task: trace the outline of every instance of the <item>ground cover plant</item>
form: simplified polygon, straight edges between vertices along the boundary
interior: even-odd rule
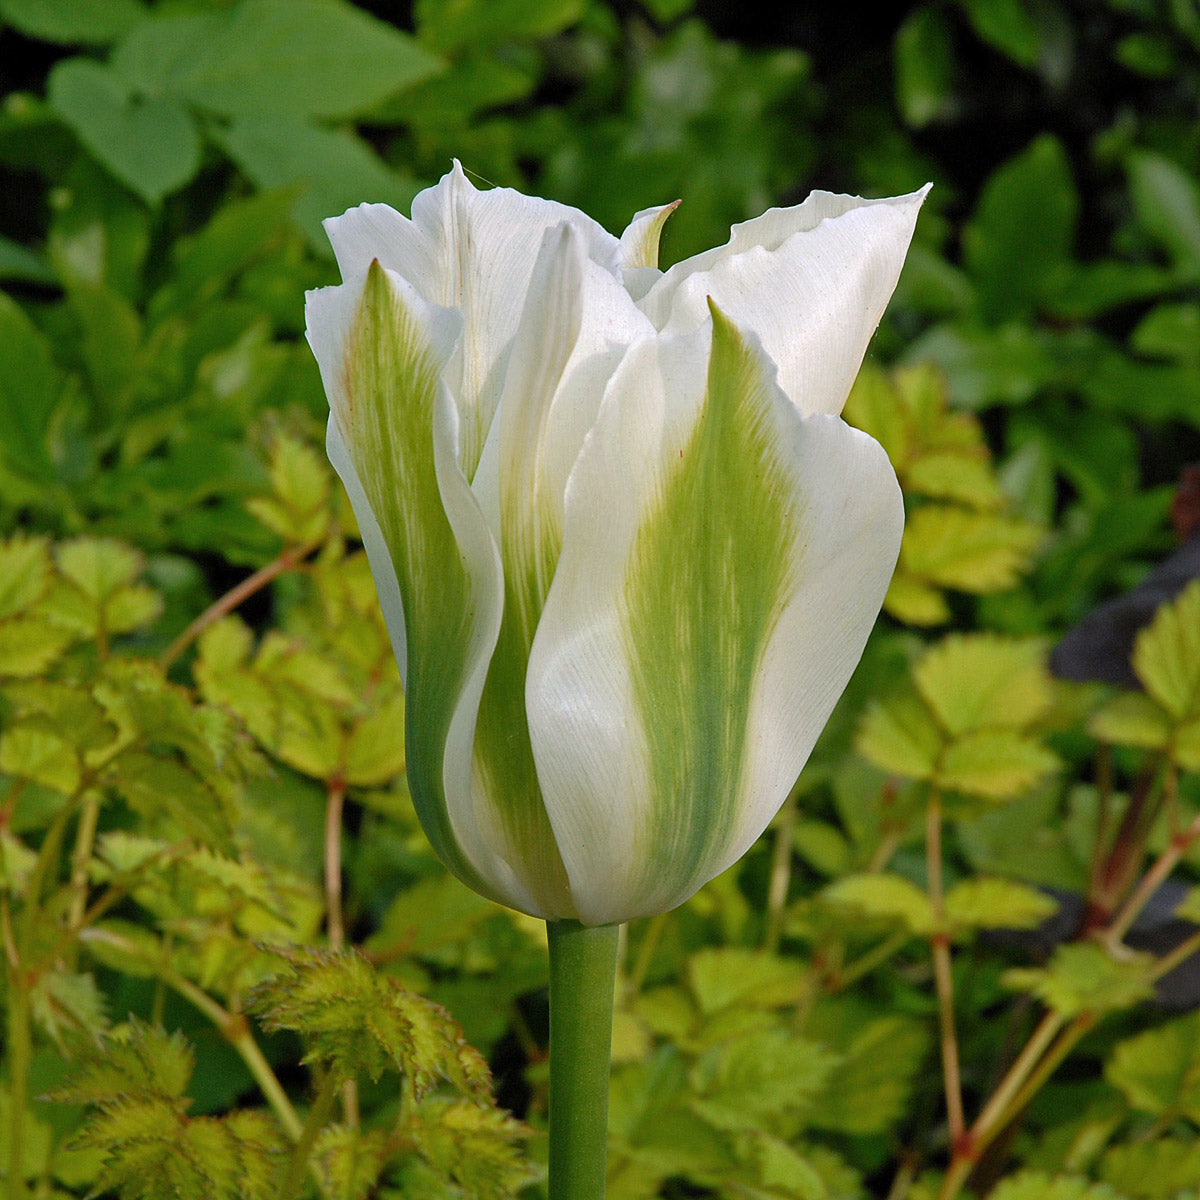
[[[896,195],[934,180],[904,276],[845,412],[886,448],[904,489],[907,521],[898,570],[864,660],[787,804],[748,857],[677,911],[623,928],[613,1043],[608,1196],[785,1200],[830,1197],[1160,1198],[1200,1194],[1200,984],[1200,595],[1195,461],[1200,460],[1200,193],[1195,115],[1200,19],[1186,3],[926,0],[864,25],[832,10],[778,14],[766,25],[720,3],[420,0],[409,9],[319,0],[0,0],[0,171],[0,944],[4,956],[0,1171],[10,1197],[535,1197],[545,1194],[546,966],[540,924],[475,896],[448,874],[421,835],[404,782],[403,695],[350,508],[322,453],[325,401],[303,331],[302,292],[337,280],[318,221],[366,198],[405,207],[458,156],[475,178],[564,200],[620,231],[638,208],[683,197],[663,236],[666,262],[723,241],[728,225],[815,187]]]

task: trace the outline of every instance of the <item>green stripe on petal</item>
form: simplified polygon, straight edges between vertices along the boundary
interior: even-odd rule
[[[429,309],[375,263],[371,264],[344,348],[340,393],[334,412],[358,479],[389,552],[402,599],[406,645],[406,749],[409,781],[418,816],[437,853],[468,886],[510,904],[525,899],[512,893],[469,819],[452,819],[446,777],[455,773],[446,758],[453,725],[462,721],[461,706],[471,707],[472,676],[480,675],[499,621],[498,564],[487,560],[485,541],[469,559],[448,515],[446,497],[453,483],[454,446],[444,446],[439,465],[438,442],[453,442],[454,407],[440,379],[450,339],[439,332],[432,314],[449,317]],[[458,496],[469,495],[465,480],[459,480]],[[481,869],[501,879],[481,878]]]
[[[634,345],[615,377],[569,481],[561,557],[529,660],[528,708],[532,742],[545,801],[582,920],[593,925],[672,909],[744,853],[785,798],[862,652],[896,560],[904,509],[894,474],[880,446],[833,416],[803,417],[775,382],[773,367],[757,341],[715,310],[707,327],[685,335],[662,335]]]
[[[802,516],[770,422],[773,381],[766,374],[767,363],[716,308],[705,402],[690,438],[663,483],[659,501],[637,534],[623,600],[625,636],[635,701],[648,744],[652,798],[635,833],[644,874],[635,886],[652,886],[665,875],[688,882],[728,844],[735,830],[752,690],[764,648],[795,580],[791,551]]]

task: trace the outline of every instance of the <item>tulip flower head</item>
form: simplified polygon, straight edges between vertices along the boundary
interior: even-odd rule
[[[416,809],[437,853],[462,880],[486,895],[535,916],[604,925],[671,909],[742,856],[782,804],[859,659],[895,566],[904,518],[900,491],[884,450],[838,416],[899,274],[925,191],[877,202],[822,192],[734,227],[728,243],[659,272],[658,234],[673,205],[640,212],[618,240],[578,210],[506,189],[476,190],[458,166],[414,200],[411,221],[385,205],[365,204],[326,222],[344,283],[308,293],[307,330],[331,406],[327,450],[351,497],[405,685],[408,777]]]

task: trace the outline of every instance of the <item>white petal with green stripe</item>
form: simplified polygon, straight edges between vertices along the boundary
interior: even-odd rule
[[[344,279],[360,276],[373,260],[404,277],[426,303],[459,310],[464,317],[463,336],[446,369],[446,379],[457,404],[460,421],[459,460],[468,480],[473,477],[503,388],[507,354],[528,294],[534,261],[544,232],[565,222],[578,230],[590,258],[615,278],[620,272],[619,241],[579,210],[500,187],[481,192],[471,184],[456,161],[453,170],[414,199],[412,220],[381,204],[364,204],[324,223]]]
[[[803,413],[840,413],[872,336],[895,288],[927,188],[906,196],[875,201],[816,191],[795,208],[775,209],[733,228],[728,244],[676,264],[659,279],[639,303],[658,329],[673,333],[686,333],[708,320],[707,302],[710,297],[736,322],[755,331],[778,368],[780,385]]]
[[[437,853],[470,887],[516,907],[537,912],[533,899],[510,864],[499,854],[498,817],[472,788],[472,747],[480,697],[499,629],[503,597],[500,561],[484,516],[459,465],[458,412],[442,377],[459,329],[458,315],[426,304],[405,281],[373,262],[361,281],[310,293],[306,311],[309,336],[331,404],[331,444],[347,453],[338,462],[368,547],[383,603],[393,608],[398,595],[403,615],[392,614],[391,631],[402,629],[405,641],[406,743],[409,781],[418,815]],[[385,548],[390,570],[378,565]]]
[[[803,418],[775,381],[775,370],[758,343],[714,309],[713,321],[688,334],[647,339],[631,350],[614,377],[568,484],[562,553],[531,652],[526,699],[533,750],[545,803],[581,919],[591,923],[623,920],[672,908],[739,857],[763,829],[786,795],[861,654],[894,566],[902,527],[902,502],[893,471],[878,443],[829,416]]]

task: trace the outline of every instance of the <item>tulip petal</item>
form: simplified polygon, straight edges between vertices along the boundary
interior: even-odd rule
[[[840,413],[869,343],[898,280],[926,188],[906,196],[875,201],[818,192],[793,209],[775,209],[733,229],[728,244],[673,266],[639,303],[659,330],[684,334],[707,320],[707,301],[710,297],[736,322],[755,331],[779,370],[779,384],[803,413]]]
[[[616,374],[569,481],[561,558],[531,652],[526,703],[539,780],[581,919],[589,923],[619,921],[672,908],[743,854],[782,803],[861,654],[897,558],[903,515],[901,495],[886,455],[875,441],[831,416],[803,417],[778,386],[762,347],[714,308],[712,323],[685,335],[650,338],[632,348]]]
[[[440,375],[458,335],[459,315],[427,306],[406,283],[374,262],[361,282],[309,293],[306,314],[309,338],[332,406],[330,442],[362,529],[383,603],[391,611],[391,632],[405,637],[406,741],[409,780],[416,810],[435,850],[457,875],[477,891],[518,908],[533,909],[533,901],[508,864],[495,852],[494,813],[477,807],[472,789],[470,749],[487,666],[498,632],[503,601],[500,565],[490,531],[457,461],[458,414]],[[391,570],[376,568],[381,556],[389,561]]]
[[[445,375],[459,408],[460,428],[459,462],[467,479],[473,479],[502,389],[508,352],[525,302],[537,252],[545,230],[567,222],[580,232],[590,258],[616,278],[619,272],[618,240],[577,209],[503,188],[477,191],[456,161],[451,172],[415,198],[411,221],[385,205],[364,204],[324,223],[344,279],[361,275],[373,259],[407,279],[426,303],[459,310],[464,318],[462,339]]]

